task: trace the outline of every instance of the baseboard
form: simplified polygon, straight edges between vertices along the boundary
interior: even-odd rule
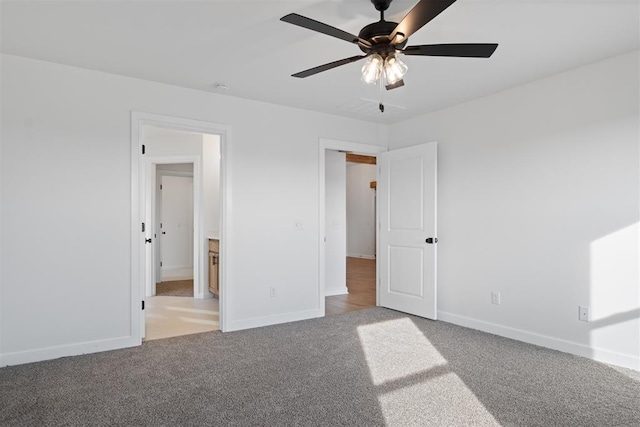
[[[438,319],[442,321],[473,329],[540,346],[588,358],[597,361],[640,371],[640,358],[603,349],[594,348],[577,343],[556,338],[479,320],[447,312],[438,311]]]
[[[348,294],[348,289],[345,285],[344,287],[328,289],[325,289],[325,297],[327,296],[331,296]]]
[[[137,346],[142,343],[130,336],[126,337],[72,344],[46,348],[11,353],[7,353],[0,355],[0,367],[17,365],[55,359],[59,358],[119,349]]]
[[[203,294],[199,293],[194,296],[194,298],[199,299],[209,299],[214,298],[214,295],[207,290]]]
[[[255,318],[227,322],[226,332],[230,332],[253,328],[266,326],[303,320],[320,317],[324,317],[324,313],[319,309],[302,311],[271,316],[267,316]]]
[[[372,260],[376,259],[376,256],[374,255],[369,255],[357,254],[349,253],[348,252],[347,257],[359,258],[366,259],[372,259]]]

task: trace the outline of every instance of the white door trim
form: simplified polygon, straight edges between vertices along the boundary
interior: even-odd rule
[[[161,208],[158,202],[158,180],[165,176],[193,177],[193,167],[191,172],[187,172],[179,171],[158,169],[156,163],[156,186],[152,196],[156,198],[154,205],[155,209],[152,216],[153,217],[151,222],[155,229],[154,233],[159,235],[162,231],[157,227],[158,223],[157,219],[161,213]],[[156,282],[159,277],[161,277],[161,269],[159,261],[162,255],[162,251],[160,245],[158,244],[154,246],[153,256],[155,257],[153,263],[153,272],[154,280],[151,281],[152,292],[150,294],[148,284],[146,290],[148,297],[149,295],[156,296]],[[197,290],[194,289],[194,296],[197,295]]]
[[[138,345],[142,343],[142,334],[145,318],[140,306],[145,294],[144,247],[145,233],[141,233],[141,225],[144,220],[145,207],[144,202],[144,189],[139,186],[144,184],[139,174],[144,171],[142,162],[144,158],[141,152],[143,140],[142,129],[144,125],[150,125],[186,131],[220,135],[220,199],[221,209],[220,232],[220,295],[219,311],[220,315],[220,330],[226,332],[228,322],[227,302],[232,296],[232,286],[228,286],[230,279],[227,266],[231,243],[229,239],[232,219],[231,210],[231,152],[230,148],[231,134],[230,126],[203,121],[175,117],[157,114],[131,111],[131,260],[131,278],[130,325],[131,336]],[[146,232],[153,232],[148,227]]]
[[[158,175],[164,176],[185,177],[194,177],[194,174],[191,172],[174,171],[170,170],[158,170]],[[188,162],[186,163],[190,163],[192,162]]]
[[[319,236],[318,240],[319,248],[319,262],[318,299],[318,307],[320,315],[324,317],[325,311],[325,269],[326,265],[325,246],[325,237],[326,233],[325,214],[326,207],[325,192],[325,150],[333,150],[353,152],[359,154],[376,156],[380,153],[388,151],[388,147],[330,139],[321,138],[319,140]],[[376,287],[378,286],[376,278]]]

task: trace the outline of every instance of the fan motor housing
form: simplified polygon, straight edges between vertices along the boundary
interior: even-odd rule
[[[371,1],[374,5],[375,9],[379,11],[383,11],[387,10],[392,0],[371,0]]]
[[[361,38],[371,42],[373,46],[371,48],[367,48],[360,45],[361,50],[366,53],[374,52],[380,54],[389,53],[398,49],[402,49],[407,43],[408,39],[403,40],[403,42],[392,46],[387,36],[391,34],[398,24],[394,22],[382,20],[368,25],[361,29],[358,35]]]

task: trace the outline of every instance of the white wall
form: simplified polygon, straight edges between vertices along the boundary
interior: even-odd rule
[[[220,231],[220,219],[221,215],[220,200],[220,136],[204,134],[203,139],[202,151],[203,155],[203,179],[204,205],[203,212],[204,216],[203,221],[203,229],[205,237],[219,237]],[[206,253],[208,258],[208,251]]]
[[[439,186],[438,301],[441,319],[583,355],[640,369],[640,335],[639,220],[640,204],[638,51],[594,64],[392,126],[389,141],[391,149],[432,141],[439,141]],[[578,321],[578,305],[591,306],[593,320],[589,323]],[[491,305],[491,291],[501,291],[502,305]]]
[[[232,330],[318,315],[318,138],[323,138],[401,147],[435,140],[439,142],[439,301],[440,318],[640,369],[638,263],[639,180],[638,125],[638,52],[575,70],[387,128],[363,122],[6,55],[1,55],[1,160],[0,335],[0,366],[130,345],[131,182],[130,115],[133,110],[215,122],[231,126],[229,150],[231,217],[229,221],[228,314]],[[592,306],[592,323],[577,321],[577,305]],[[502,291],[502,306],[490,305],[491,290]],[[269,286],[277,286],[277,298],[269,298]],[[303,222],[303,231],[294,231],[295,220]]]
[[[325,233],[326,237],[325,252],[325,296],[349,293],[346,286],[346,157],[345,153],[333,150],[325,150]]]
[[[143,142],[145,145],[145,152],[147,156],[164,156],[191,155],[202,155],[203,134],[153,126],[143,126]]]
[[[375,213],[375,189],[370,188],[370,183],[376,180],[376,165],[347,162],[346,172],[346,193],[347,203],[346,207],[347,221],[347,256],[374,259],[376,254]]]
[[[156,170],[161,173],[167,171],[170,176],[172,172],[182,176],[193,176],[193,163],[177,163],[171,164],[159,164],[156,166]]]
[[[2,329],[0,333],[2,365],[132,345],[130,328],[131,208],[131,110],[220,123],[231,127],[226,161],[230,172],[230,207],[226,307],[230,330],[319,316],[318,291],[319,137],[385,146],[387,127],[327,115],[7,55],[1,55],[2,100],[2,224],[1,272],[0,276]],[[269,286],[277,286],[277,298],[269,298]],[[294,230],[294,220],[303,222],[303,231]]]

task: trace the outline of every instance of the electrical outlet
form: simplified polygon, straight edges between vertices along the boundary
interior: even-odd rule
[[[590,320],[590,308],[588,307],[583,306],[579,306],[579,320],[582,321],[589,322]]]
[[[271,298],[275,298],[276,296],[276,288],[274,287],[270,287],[270,296]]]
[[[500,292],[494,291],[492,291],[492,304],[499,305],[501,304],[501,296]]]

